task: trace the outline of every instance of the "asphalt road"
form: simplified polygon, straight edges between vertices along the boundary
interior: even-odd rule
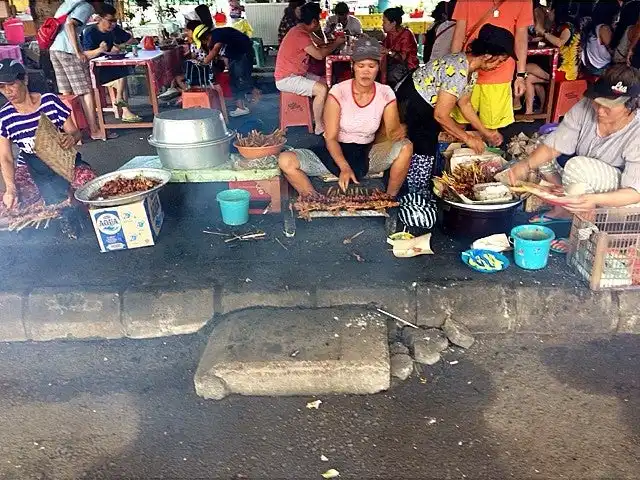
[[[194,394],[192,376],[207,338],[204,333],[190,336],[142,341],[62,342],[39,344],[2,344],[0,352],[0,479],[117,479],[122,478],[237,479],[321,479],[320,473],[334,467],[344,479],[617,479],[637,479],[640,475],[640,337],[620,336],[605,339],[514,336],[484,337],[468,352],[450,352],[445,361],[387,392],[371,396],[325,396],[319,410],[306,410],[305,405],[311,398],[259,398],[231,397],[219,402],[202,400]]]

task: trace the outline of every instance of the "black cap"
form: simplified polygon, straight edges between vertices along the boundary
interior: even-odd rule
[[[589,98],[606,107],[611,107],[625,103],[631,98],[640,96],[640,84],[625,84],[621,81],[614,83],[604,77],[600,77],[596,82],[589,87],[585,93],[585,97]]]
[[[506,55],[517,60],[517,57],[514,50],[514,35],[509,30],[490,24],[485,24],[480,30],[477,39],[484,43],[488,48],[488,54],[497,55]]]
[[[20,77],[25,75],[26,71],[24,67],[21,63],[14,59],[4,59],[0,61],[0,84],[6,84],[11,83],[15,81]]]

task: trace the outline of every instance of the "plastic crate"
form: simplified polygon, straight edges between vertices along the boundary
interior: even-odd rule
[[[603,208],[590,212],[575,215],[570,232],[570,249],[567,259],[568,264],[587,282],[592,290],[619,289],[640,289],[640,207],[629,207],[627,208]]]

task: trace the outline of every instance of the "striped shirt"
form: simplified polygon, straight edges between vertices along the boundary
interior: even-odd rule
[[[70,109],[54,94],[46,93],[41,95],[41,99],[40,106],[32,113],[19,113],[11,103],[5,104],[0,110],[0,135],[10,140],[20,148],[21,152],[28,153],[34,153],[34,148],[35,134],[41,113],[43,113],[53,122],[55,126],[62,130],[63,125],[70,115]],[[18,158],[18,166],[22,163]]]

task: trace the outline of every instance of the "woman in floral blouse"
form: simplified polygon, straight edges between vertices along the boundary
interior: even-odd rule
[[[384,52],[387,56],[387,83],[393,87],[405,76],[416,69],[419,65],[417,43],[414,34],[407,28],[402,25],[402,16],[405,14],[401,7],[397,7],[384,10],[382,26],[386,36],[383,42]]]
[[[285,8],[284,13],[279,26],[278,33],[278,43],[280,44],[285,35],[289,32],[289,30],[299,23],[300,15],[300,7],[306,3],[306,0],[293,0],[289,2],[289,6]]]

